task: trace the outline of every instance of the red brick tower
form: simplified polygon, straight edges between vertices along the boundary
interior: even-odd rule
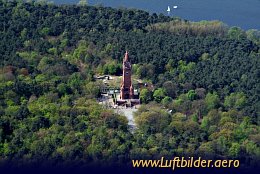
[[[128,52],[126,50],[125,56],[123,62],[123,74],[121,83],[120,92],[120,99],[133,99],[134,97],[134,89],[132,85],[131,76],[131,64],[129,60]]]

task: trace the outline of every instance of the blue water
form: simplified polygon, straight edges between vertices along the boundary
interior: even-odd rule
[[[171,11],[169,15],[176,16],[193,21],[208,20],[218,20],[222,21],[230,26],[237,26],[242,28],[246,30],[249,29],[260,29],[260,0],[88,0],[88,5],[93,5],[102,4],[103,6],[116,7],[123,7],[141,9],[147,11],[151,13],[162,13],[168,15],[167,11],[167,7],[171,6]],[[51,0],[58,4],[70,4],[74,3],[75,4],[79,2],[79,0]],[[175,4],[179,7],[176,9],[172,8]]]

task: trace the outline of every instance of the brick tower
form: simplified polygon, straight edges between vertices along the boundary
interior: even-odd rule
[[[120,92],[120,99],[133,99],[134,97],[134,89],[132,85],[131,76],[131,64],[129,60],[128,52],[126,50],[125,56],[123,62],[123,74],[121,83]]]

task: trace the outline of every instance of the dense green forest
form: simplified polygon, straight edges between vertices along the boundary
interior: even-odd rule
[[[237,27],[229,27],[218,21],[189,22],[185,20],[149,13],[139,10],[115,9],[104,7],[47,4],[43,2],[29,2],[0,0],[0,163],[19,162],[19,164],[37,164],[47,161],[52,164],[121,164],[130,163],[132,159],[154,158],[178,156],[202,156],[206,158],[239,159],[243,165],[256,166],[260,159],[260,123],[259,114],[260,104],[259,100],[260,88],[260,31],[256,30],[244,31]],[[143,104],[135,114],[137,129],[132,134],[129,130],[128,122],[125,117],[103,108],[95,99],[99,97],[101,84],[94,80],[94,74],[103,74],[120,75],[122,60],[125,50],[129,50],[134,76],[154,84],[155,90],[142,88],[140,98]]]

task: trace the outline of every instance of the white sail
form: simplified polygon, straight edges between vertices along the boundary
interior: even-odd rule
[[[170,6],[168,6],[167,12],[168,12],[172,11],[170,10]]]

